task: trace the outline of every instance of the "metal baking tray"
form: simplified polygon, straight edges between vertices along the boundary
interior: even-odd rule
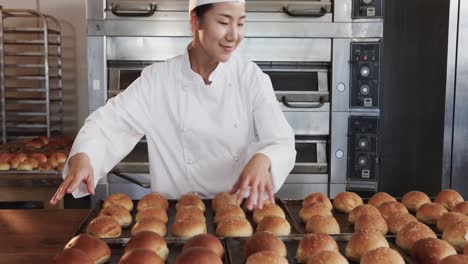
[[[88,215],[78,228],[74,235],[77,235],[82,233],[86,233],[86,228],[90,221],[97,217],[103,208],[104,201],[100,200],[95,205]],[[205,214],[207,229],[207,233],[211,234],[216,235],[216,227],[214,223],[214,213],[211,207],[211,199],[204,199],[203,201],[205,204],[206,209]],[[135,223],[135,219],[137,212],[136,208],[139,200],[133,200],[134,208],[131,213],[133,219],[132,223],[129,227],[122,229],[122,235],[118,238],[108,238],[103,240],[110,242],[117,240],[120,238],[131,238],[131,229]],[[168,200],[169,202],[168,214],[167,233],[165,237],[170,238],[174,237],[171,232],[170,228],[174,221],[176,211],[175,206],[178,200]],[[291,234],[294,235],[303,234],[285,207],[281,203],[278,198],[276,200],[277,204],[282,208],[285,213],[286,219],[290,224],[291,226]],[[247,219],[251,224],[255,232],[256,226],[253,221],[253,212],[245,210]]]
[[[175,262],[176,257],[181,253],[183,246],[187,239],[175,238],[165,238],[169,251],[169,255],[165,263],[171,264]],[[127,238],[123,238],[111,242],[107,242],[111,250],[111,257],[107,263],[110,264],[118,264],[119,261],[123,254],[126,243],[130,240]],[[230,264],[229,259],[227,252],[227,248],[226,243],[224,239],[220,239],[225,249],[225,253],[223,259],[223,264]]]
[[[82,223],[75,233],[74,236],[82,233],[86,233],[86,228],[90,221],[97,217],[103,208],[104,200],[99,200]],[[123,228],[122,235],[118,238],[107,238],[103,240],[109,243],[113,242],[117,242],[123,239],[132,237],[131,232],[132,228],[136,222],[135,223],[135,219],[137,212],[136,208],[139,200],[133,200],[134,208],[131,213],[133,221],[131,225],[127,228]],[[178,200],[168,200],[169,202],[168,214],[167,231],[165,238],[179,238],[172,235],[170,228],[174,220],[176,211],[175,206]],[[203,200],[206,206],[205,215],[207,228],[207,232],[211,234],[215,234],[215,230],[212,217],[213,213],[211,207],[211,200]]]
[[[230,263],[235,264],[244,264],[246,260],[244,253],[244,245],[248,238],[227,238],[226,241],[230,259],[229,258]],[[279,237],[285,243],[287,250],[287,259],[290,264],[294,264],[298,263],[295,258],[297,250],[299,243],[303,236],[291,236],[287,237]],[[346,246],[351,236],[349,235],[331,235],[332,238],[334,238],[338,245],[340,253],[344,256],[346,255],[345,252]],[[394,238],[386,238],[389,242],[390,247],[398,251],[402,256],[407,264],[416,264],[416,262],[400,249],[398,249],[394,243]],[[358,264],[358,262],[348,260],[350,264]]]
[[[299,216],[299,212],[301,209],[303,200],[283,199],[279,199],[279,202],[287,213],[289,215],[290,215],[298,229],[303,233],[306,233],[305,224],[301,220]],[[332,213],[339,225],[341,234],[350,234],[354,233],[354,225],[348,222],[348,214],[343,213],[333,209]],[[437,229],[436,225],[428,225],[437,235],[441,235],[443,233]],[[385,237],[394,237],[394,234],[388,233]],[[366,205],[369,198],[362,199]],[[409,213],[416,217],[416,213],[411,212]],[[400,202],[401,202],[401,198],[395,198]],[[434,198],[431,197],[431,201],[434,201]],[[334,199],[331,199],[332,204]]]

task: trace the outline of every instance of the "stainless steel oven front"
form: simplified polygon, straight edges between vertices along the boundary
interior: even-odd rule
[[[321,0],[273,1],[248,1],[246,6],[247,18],[245,37],[237,52],[257,63],[264,72],[270,76],[279,103],[296,136],[297,161],[294,168],[278,195],[293,198],[302,197],[313,191],[321,191],[332,196],[348,188],[376,188],[377,177],[374,166],[368,164],[377,163],[378,153],[372,149],[366,149],[350,143],[350,137],[356,140],[373,137],[374,130],[368,129],[370,122],[378,127],[380,78],[380,46],[382,42],[382,0]],[[90,113],[105,104],[106,100],[122,91],[136,78],[143,67],[151,63],[158,63],[182,53],[192,38],[188,21],[188,1],[156,1],[88,0],[88,43],[89,109]],[[108,185],[109,181],[102,180],[102,188],[113,193],[112,184]],[[367,158],[367,165],[361,166],[362,157]],[[125,172],[125,165],[118,168]]]

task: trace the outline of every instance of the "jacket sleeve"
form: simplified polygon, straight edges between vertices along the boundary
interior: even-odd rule
[[[271,162],[270,172],[272,177],[272,186],[275,193],[280,189],[294,166],[296,155],[294,133],[286,119],[276,99],[270,78],[258,68],[258,73],[254,78],[252,89],[256,91],[253,103],[253,112],[255,133],[260,148],[256,153],[261,153],[270,158]]]
[[[105,106],[101,107],[90,115],[85,121],[84,125],[80,130],[74,142],[68,158],[78,153],[84,153],[88,155],[94,172],[94,188],[98,182],[102,178],[119,162],[132,150],[145,133],[145,126],[148,122],[149,118],[149,93],[150,89],[148,81],[145,78],[148,68],[143,71],[141,76],[130,85],[126,90],[115,97],[108,100]],[[75,198],[82,197],[89,194],[84,183],[81,183],[77,189],[72,193]],[[68,159],[62,174],[62,178],[66,177],[69,168]]]

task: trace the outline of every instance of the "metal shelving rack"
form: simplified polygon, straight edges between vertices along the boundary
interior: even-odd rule
[[[42,14],[34,10],[4,9],[0,5],[0,71],[2,139],[3,143],[20,138],[30,138],[45,135],[49,136],[63,133],[62,67],[62,48],[61,29],[58,20],[50,16]]]

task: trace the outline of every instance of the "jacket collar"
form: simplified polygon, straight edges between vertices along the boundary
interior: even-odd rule
[[[194,72],[191,68],[188,50],[192,43],[190,43],[185,50],[183,57],[182,73],[187,80],[192,82],[197,81],[201,81],[199,82],[204,83],[203,78],[198,73]],[[225,63],[219,62],[217,66],[214,71],[210,74],[209,79],[212,83],[217,81],[218,77],[222,75],[223,70],[225,66]]]

